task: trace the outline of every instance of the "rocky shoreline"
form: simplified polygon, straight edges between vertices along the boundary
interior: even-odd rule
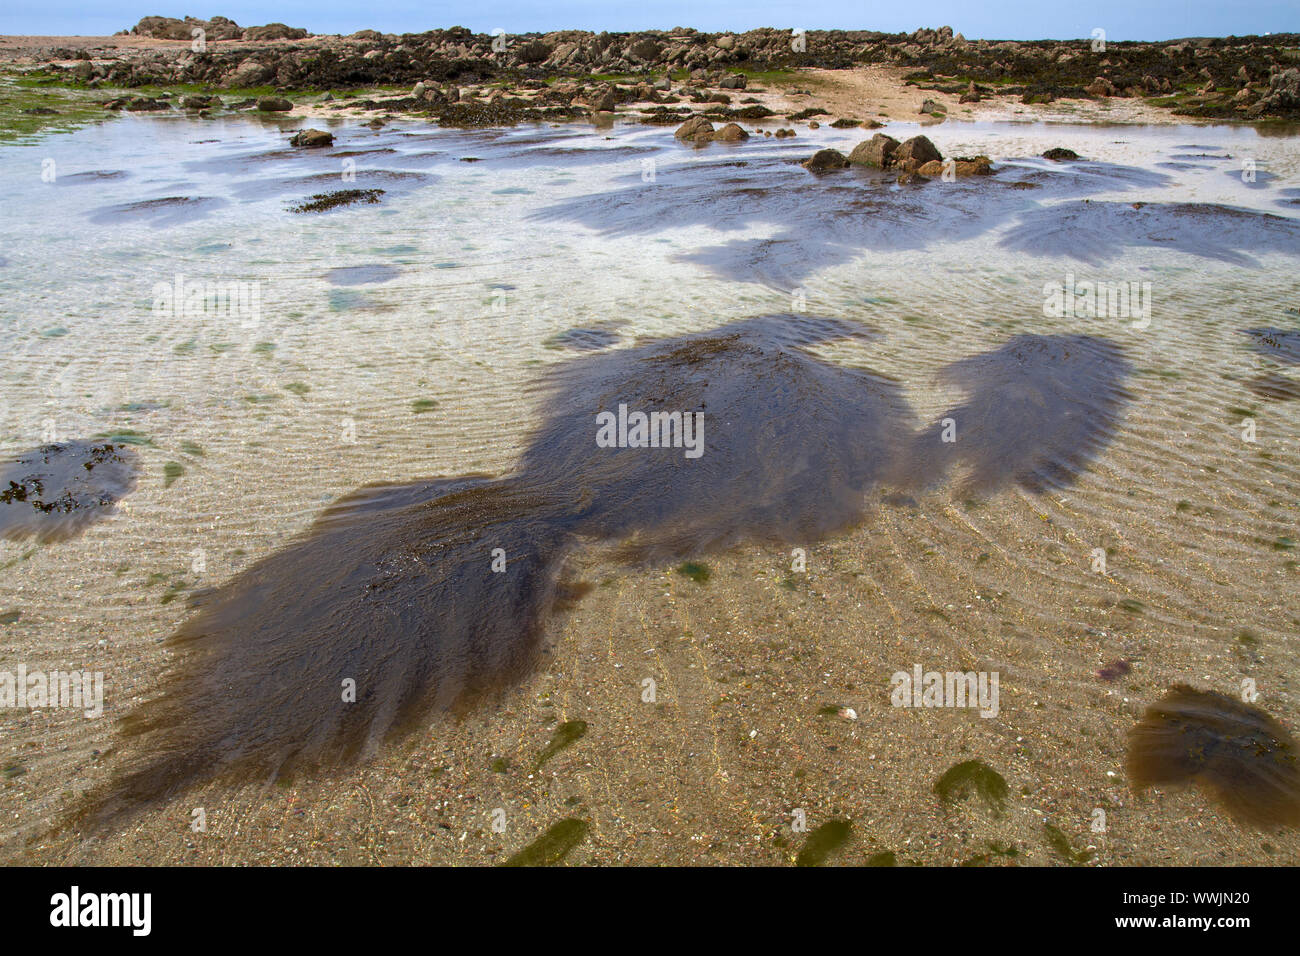
[[[28,84],[90,90],[157,88],[152,95],[112,96],[101,103],[109,109],[265,109],[268,98],[296,105],[293,98],[307,96],[323,110],[426,114],[449,126],[485,126],[619,114],[648,123],[678,124],[696,115],[715,121],[781,119],[776,109],[751,95],[774,85],[813,104],[784,114],[789,121],[838,120],[819,107],[817,90],[796,88],[811,74],[882,69],[924,99],[916,113],[936,121],[949,114],[945,97],[964,105],[993,101],[1037,106],[1061,101],[1131,101],[1178,116],[1249,121],[1300,120],[1300,35],[1186,39],[1154,43],[1108,43],[1091,38],[1067,41],[969,41],[948,26],[899,35],[867,31],[796,31],[768,28],[736,34],[705,33],[685,28],[624,34],[559,31],[547,34],[485,35],[458,27],[397,36],[365,30],[349,36],[315,36],[283,24],[243,28],[220,16],[207,21],[147,17],[131,30],[108,38],[5,38],[0,44],[0,65],[23,76]],[[847,126],[864,122],[841,116]]]

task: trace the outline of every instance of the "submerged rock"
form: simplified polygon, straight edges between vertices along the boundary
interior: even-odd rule
[[[291,208],[291,212],[300,213],[321,212],[354,204],[376,204],[380,202],[379,197],[385,193],[383,189],[373,188],[369,189],[347,189],[312,195],[309,199]]]
[[[117,502],[136,486],[137,456],[126,445],[109,442],[72,441],[45,445],[22,455],[0,472],[0,538],[16,540],[32,537],[39,543],[58,542],[78,535],[90,524],[113,513]]]

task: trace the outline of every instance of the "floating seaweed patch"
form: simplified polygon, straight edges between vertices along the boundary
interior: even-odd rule
[[[346,189],[311,195],[308,199],[290,207],[290,211],[296,213],[305,213],[322,212],[357,204],[378,204],[385,190],[374,188],[368,189]]]
[[[135,487],[137,472],[136,455],[122,443],[71,441],[43,446],[20,456],[0,472],[0,538],[15,540],[32,537],[39,543],[51,543],[74,537],[95,521],[113,513],[117,502]]]

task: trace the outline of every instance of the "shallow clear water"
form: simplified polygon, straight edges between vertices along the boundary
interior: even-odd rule
[[[815,353],[895,380],[923,425],[962,401],[962,384],[937,378],[944,366],[997,349],[1014,335],[1092,335],[1111,340],[1132,365],[1122,423],[1076,484],[1043,494],[1017,487],[969,508],[948,485],[904,504],[877,502],[903,571],[863,570],[937,608],[960,606],[986,571],[969,565],[974,552],[996,554],[998,587],[1017,604],[1020,662],[992,647],[984,622],[935,624],[932,648],[1003,664],[1028,693],[1072,696],[1096,680],[1088,666],[1067,674],[1049,666],[1062,621],[1086,628],[1099,598],[1090,552],[1110,549],[1112,599],[1131,601],[1124,628],[1170,651],[1150,675],[1152,689],[1182,678],[1222,689],[1249,675],[1269,690],[1261,704],[1295,728],[1300,706],[1289,680],[1300,660],[1295,554],[1300,431],[1294,406],[1246,387],[1259,375],[1300,378],[1290,353],[1243,334],[1246,329],[1300,329],[1300,139],[1223,126],[1113,127],[999,123],[926,127],[944,155],[991,155],[996,176],[903,188],[858,169],[816,177],[795,164],[822,144],[848,150],[863,133],[828,130],[694,150],[660,127],[545,127],[465,132],[397,122],[379,131],[341,122],[332,150],[294,151],[285,146],[290,122],[128,117],[0,152],[0,389],[0,451],[9,459],[44,442],[127,434],[141,460],[140,482],[118,511],[70,542],[0,541],[0,612],[22,611],[0,630],[0,662],[106,670],[108,714],[116,717],[157,682],[156,643],[186,615],[178,595],[220,584],[307,527],[329,501],[366,482],[511,470],[536,419],[532,383],[542,367],[586,352],[792,310],[863,324],[874,337],[814,347]],[[37,740],[24,787],[77,775],[91,747],[104,748],[112,733],[56,713],[0,713],[11,741]],[[1077,281],[1150,283],[1150,321],[1044,315],[1045,284]],[[257,315],[168,315],[155,308],[155,287],[180,275],[191,281],[256,284]],[[383,188],[382,201],[308,215],[289,211],[309,195],[345,188]],[[1074,148],[1086,161],[1060,164],[1033,157],[1056,144]],[[881,607],[860,611],[863,623],[907,625]],[[44,159],[55,160],[55,182],[40,179]],[[1255,421],[1255,442],[1243,441],[1242,419]],[[1133,656],[1123,640],[1101,653]],[[849,541],[881,534],[870,522]],[[48,793],[33,817],[58,804]]]

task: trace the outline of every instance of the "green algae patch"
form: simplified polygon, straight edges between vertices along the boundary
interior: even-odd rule
[[[698,562],[692,562],[688,561],[683,563],[676,569],[678,573],[689,578],[697,584],[702,584],[707,582],[711,575],[710,570],[706,564]]]
[[[893,851],[883,851],[872,855],[866,861],[864,866],[871,867],[894,867],[898,866],[896,855]]]
[[[1044,823],[1044,835],[1049,847],[1060,856],[1072,865],[1081,865],[1086,863],[1092,858],[1092,852],[1088,850],[1075,850],[1065,833],[1050,823]]]
[[[120,444],[140,446],[153,446],[153,441],[151,437],[137,431],[129,429],[121,429],[116,431],[102,432],[95,436],[95,440],[104,440],[116,444]]]
[[[967,798],[973,793],[977,795],[990,807],[996,811],[1002,811],[1009,793],[1009,787],[1002,776],[980,760],[969,760],[955,765],[945,772],[934,785],[934,791],[943,803],[953,803]]]
[[[988,852],[975,855],[961,862],[960,867],[983,867],[993,865],[997,865],[1000,861],[1013,860],[1019,857],[1019,850],[1013,845],[1007,845],[994,842],[989,844]]]
[[[71,132],[112,116],[100,106],[101,96],[73,89],[36,87],[15,78],[13,72],[0,73],[0,144],[31,142],[45,134]],[[57,178],[57,165],[54,172]]]
[[[431,399],[423,398],[412,401],[411,406],[413,414],[419,414],[436,409],[438,405],[437,401]]]
[[[164,483],[164,487],[168,487],[185,473],[185,467],[176,461],[169,461],[163,465]]]
[[[538,770],[552,757],[571,746],[586,735],[588,724],[581,720],[564,722],[555,730],[550,741],[538,756],[534,770]]]
[[[795,865],[801,867],[813,867],[823,865],[830,856],[842,848],[851,834],[852,826],[850,821],[835,819],[827,822],[810,832],[795,861]]]
[[[583,820],[571,818],[560,821],[552,826],[539,838],[506,860],[502,865],[510,867],[535,867],[555,865],[563,860],[571,850],[584,840],[591,826]]]

